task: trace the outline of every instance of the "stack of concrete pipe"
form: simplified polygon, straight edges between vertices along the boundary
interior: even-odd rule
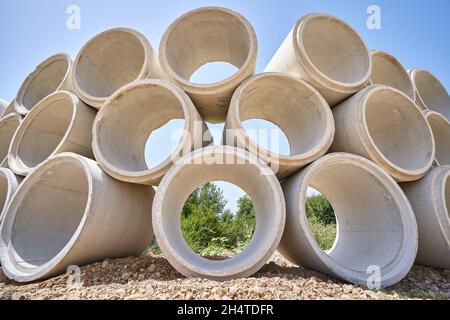
[[[420,69],[405,70],[398,60],[386,52],[369,50],[356,31],[338,18],[322,14],[309,14],[298,21],[262,74],[255,75],[257,40],[251,24],[238,13],[223,8],[207,7],[188,12],[172,23],[162,38],[158,54],[142,33],[124,28],[108,30],[91,39],[81,50],[74,61],[66,54],[57,54],[44,61],[26,79],[12,103],[1,101],[0,140],[0,181],[1,201],[0,258],[5,276],[20,282],[34,281],[63,273],[69,265],[81,265],[110,258],[141,254],[155,236],[164,256],[183,275],[222,280],[250,276],[259,270],[277,250],[291,262],[364,286],[368,284],[374,266],[380,269],[378,283],[383,287],[393,285],[407,275],[414,262],[438,268],[450,268],[450,99],[445,89],[430,72]],[[233,258],[221,261],[208,260],[197,255],[186,244],[180,228],[181,209],[191,192],[204,183],[220,180],[236,184],[250,195],[256,208],[256,229],[250,244]],[[337,237],[331,250],[323,251],[313,238],[305,213],[306,190],[313,187],[327,197],[334,208],[337,221]],[[144,146],[150,134],[173,119],[185,119],[184,133],[170,157],[150,169],[145,162]],[[252,140],[241,123],[249,119],[262,119],[274,123],[286,133],[292,153],[286,157],[267,150]],[[225,61],[239,68],[234,75],[218,83],[199,85],[189,80],[194,71],[207,62]],[[223,146],[213,146],[206,122],[225,123]]]

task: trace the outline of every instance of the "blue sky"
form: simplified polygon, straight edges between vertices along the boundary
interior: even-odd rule
[[[258,36],[259,48],[257,71],[261,72],[297,20],[306,13],[320,12],[333,14],[345,20],[359,32],[370,48],[388,51],[399,59],[406,68],[418,66],[428,69],[437,76],[448,90],[450,86],[450,16],[450,0],[432,0],[428,1],[410,0],[278,0],[230,0],[226,1],[186,0],[163,1],[159,0],[0,0],[0,38],[2,46],[0,53],[0,97],[6,100],[13,99],[24,78],[40,61],[57,52],[64,51],[75,57],[82,45],[94,35],[106,29],[122,26],[134,28],[145,34],[156,49],[161,37],[167,27],[175,18],[189,10],[203,6],[214,5],[226,7],[237,11],[242,14],[252,23]],[[368,5],[377,5],[381,8],[382,30],[369,30],[366,26]],[[65,27],[68,16],[66,10],[69,5],[78,5],[81,10],[81,30],[70,30]],[[206,82],[217,79],[218,75],[226,76],[227,69],[218,68],[199,73],[196,78],[199,82]],[[227,197],[236,198],[237,193],[228,192]],[[220,131],[220,126],[214,126],[215,129]]]

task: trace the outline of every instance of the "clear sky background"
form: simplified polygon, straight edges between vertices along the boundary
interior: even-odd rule
[[[257,33],[259,44],[257,72],[262,72],[272,56],[298,19],[305,14],[313,12],[329,13],[342,18],[358,31],[371,49],[379,49],[387,51],[396,56],[406,68],[417,67],[426,68],[439,78],[448,91],[450,86],[450,0],[444,0],[290,0],[173,0],[167,1],[151,0],[0,0],[0,97],[9,101],[13,99],[25,77],[43,60],[54,53],[64,51],[74,58],[84,43],[99,32],[114,27],[129,27],[134,28],[146,35],[155,49],[158,47],[159,41],[165,30],[174,19],[189,10],[203,6],[214,5],[226,7],[239,12],[251,22]],[[365,12],[369,5],[378,5],[381,9],[382,30],[369,30],[365,24],[369,15]],[[70,5],[78,5],[81,10],[81,30],[70,30],[65,26],[69,15],[65,12]],[[200,82],[207,82],[227,76],[228,69],[218,68],[198,73],[195,79]],[[225,192],[233,203],[238,194],[227,187]],[[218,132],[222,131],[220,126],[212,126]],[[158,145],[155,150],[161,149]]]

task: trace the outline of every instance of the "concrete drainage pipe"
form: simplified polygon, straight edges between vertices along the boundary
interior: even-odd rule
[[[296,264],[337,277],[362,286],[371,285],[386,287],[397,283],[408,273],[414,262],[418,246],[417,227],[413,212],[408,200],[396,182],[380,168],[372,162],[362,157],[343,153],[337,153],[325,156],[291,177],[282,184],[287,207],[286,227],[279,248],[280,253],[290,261]],[[305,211],[306,194],[308,187],[312,187],[327,197],[333,207],[337,222],[337,235],[333,247],[327,252],[323,251],[313,238]],[[377,267],[380,272],[379,282],[369,282]]]
[[[377,50],[371,50],[370,53],[373,67],[372,69],[371,84],[378,84],[390,86],[401,91],[413,100],[415,100],[415,91],[414,86],[409,76],[407,71],[397,59],[391,55],[385,52]]]
[[[66,91],[59,91],[45,98],[37,105],[33,109],[22,122],[15,135],[11,144],[8,156],[9,166],[13,172],[19,175],[26,176],[37,166],[49,157],[58,153],[67,152],[74,152],[88,157],[93,158],[92,147],[92,128],[94,120],[96,114],[95,110],[86,105],[74,95]]]
[[[21,122],[22,118],[18,115],[14,114],[11,114],[6,116],[0,120],[0,167],[8,167],[8,152],[12,141],[17,129]]]
[[[333,16],[322,14],[309,14],[300,19],[287,37],[266,68],[266,72],[281,72],[302,78],[315,87],[324,97],[331,107],[365,87],[370,80],[372,65],[368,49],[358,33],[344,22]]]
[[[60,53],[50,57],[40,64],[36,68],[25,80],[20,88],[16,98],[15,111],[19,114],[23,116],[27,115],[37,103],[49,95],[56,91],[65,90],[71,91],[72,89],[71,79],[72,67],[73,66],[71,58],[66,53]]]
[[[437,78],[428,71],[416,68],[408,71],[409,74],[414,84],[416,91],[416,102],[422,109],[435,111],[442,114],[445,117],[450,120],[450,97],[447,91]]]
[[[151,44],[142,34],[134,30],[125,28],[116,28],[104,32],[96,36],[85,45],[78,54],[74,63],[73,82],[75,92],[84,102],[93,107],[99,109],[114,92],[121,87],[133,81],[151,77],[159,77],[160,73]]]
[[[225,143],[231,145],[235,145],[249,150],[266,161],[275,172],[279,179],[287,177],[326,153],[332,142],[335,130],[332,112],[324,99],[312,86],[301,80],[285,75],[274,73],[266,73],[254,77],[242,84],[236,91],[232,99],[226,122]],[[242,122],[249,119],[262,119],[274,123],[284,131],[290,144],[291,155],[286,156],[270,152],[257,144],[249,135],[243,127]]]
[[[414,211],[417,220],[419,235],[419,245],[416,263],[422,264],[428,266],[445,269],[450,269],[450,218],[449,214],[450,206],[450,166],[434,167],[427,176],[419,181],[400,184],[409,199]]]
[[[168,78],[187,92],[205,121],[216,123],[225,121],[230,100],[235,89],[246,79],[253,75],[256,67],[257,47],[256,35],[252,26],[246,19],[237,13],[227,9],[215,7],[205,7],[186,13],[171,24],[163,36],[160,46],[160,60],[161,68]],[[220,61],[229,63],[240,69],[234,75],[222,81],[211,84],[197,84],[189,81],[193,73],[200,67],[210,62],[220,62]]]
[[[4,168],[0,168],[0,223],[3,221],[3,217],[9,204],[13,197],[18,187],[22,180],[22,178],[14,174],[11,170]]]
[[[151,208],[154,192],[150,187],[123,183],[107,176],[94,161],[72,153],[63,153],[48,159],[22,182],[10,204],[0,231],[0,257],[4,272],[7,277],[18,282],[28,282],[50,277],[64,272],[69,265],[82,265],[110,258],[140,255],[152,239]]]
[[[202,137],[209,138],[209,131],[186,93],[176,86],[164,80],[143,80],[128,85],[117,91],[99,112],[94,124],[93,135],[93,148],[95,156],[101,167],[110,175],[120,180],[133,183],[157,185],[176,160],[182,155],[211,142]],[[185,125],[181,139],[176,148],[168,158],[157,166],[149,168],[145,158],[145,146],[150,134],[173,119],[184,119]]]
[[[432,111],[424,111],[424,114],[427,120],[431,127],[433,134],[435,142],[436,150],[436,163],[439,165],[450,165],[450,150],[449,146],[450,138],[450,121],[443,116],[439,113]]]
[[[391,87],[376,85],[367,88],[338,105],[333,110],[336,126],[336,132],[335,139],[331,147],[332,152],[341,151],[356,154],[373,160],[397,180],[401,182],[418,180],[423,177],[433,164],[435,153],[435,145],[431,129],[424,116],[414,102],[403,93]]]
[[[219,281],[250,276],[259,270],[270,258],[277,247],[283,231],[285,220],[285,205],[281,189],[278,181],[267,165],[255,156],[242,149],[225,146],[217,146],[197,150],[179,160],[166,175],[157,190],[153,207],[153,223],[155,236],[165,256],[173,267],[185,276],[207,278]],[[188,246],[182,235],[180,218],[183,205],[185,201],[196,188],[210,181],[224,181],[232,183],[244,189],[252,199],[256,209],[256,227],[254,235],[249,245],[235,257],[221,261],[208,260],[194,253]]]
[[[12,114],[16,114],[15,107],[15,105],[16,103],[14,99],[13,101],[11,101],[3,111],[0,116],[0,119],[6,117],[8,115]]]

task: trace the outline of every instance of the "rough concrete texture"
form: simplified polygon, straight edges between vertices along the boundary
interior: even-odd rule
[[[2,115],[7,107],[8,107],[9,103],[6,101],[2,99],[0,99],[0,115]]]
[[[19,115],[15,114],[10,114],[0,119],[0,167],[8,168],[8,152],[13,138],[16,131],[20,124],[22,119]]]
[[[286,226],[278,251],[287,259],[296,264],[337,277],[356,284],[366,286],[372,274],[371,266],[378,266],[381,276],[379,284],[383,288],[392,285],[404,278],[413,265],[417,250],[417,226],[411,206],[401,189],[392,178],[372,162],[359,156],[342,153],[335,153],[323,157],[282,183],[287,208]],[[334,209],[337,222],[337,233],[335,242],[332,248],[326,252],[321,249],[312,236],[305,210],[306,194],[309,186],[322,193],[330,202]]]
[[[3,217],[5,214],[8,205],[12,199],[18,187],[22,180],[22,177],[17,176],[10,170],[6,168],[0,168],[0,224],[3,220]]]
[[[413,100],[415,100],[415,90],[411,79],[407,71],[399,61],[393,56],[386,52],[378,50],[371,50],[370,53],[372,61],[372,67],[371,84],[378,84],[390,86],[401,91]]]
[[[16,105],[15,99],[8,104],[6,108],[4,108],[2,113],[0,113],[0,119],[8,115],[12,114],[16,114],[15,107],[15,103]]]
[[[326,101],[312,86],[297,78],[277,73],[265,73],[251,78],[242,84],[233,95],[225,125],[226,133],[224,137],[226,145],[234,145],[246,149],[257,155],[270,165],[280,180],[287,177],[326,153],[331,145],[335,133],[333,115]],[[267,150],[257,144],[249,135],[243,126],[242,122],[250,119],[261,119],[272,122],[280,128],[286,135],[290,145],[291,155],[281,155]]]
[[[423,69],[416,68],[407,70],[413,82],[416,92],[416,102],[422,109],[427,110],[435,111],[442,114],[445,117],[450,120],[450,96],[445,88],[435,76],[428,71]]]
[[[450,165],[450,121],[439,113],[433,111],[425,110],[423,112],[427,120],[431,127],[433,134],[435,142],[436,153],[435,158],[437,165]]]
[[[355,154],[371,159],[385,170],[398,181],[402,182],[418,180],[423,177],[433,164],[435,153],[435,145],[431,128],[420,110],[411,99],[401,92],[388,86],[377,85],[366,88],[332,109],[336,126],[335,138],[330,150],[334,152],[347,152]]]
[[[65,271],[68,266],[73,265],[79,266],[108,258],[140,255],[152,239],[151,208],[154,192],[151,187],[123,183],[107,176],[94,161],[72,153],[62,153],[47,160],[22,182],[9,206],[0,230],[0,257],[4,273],[9,278],[18,282],[27,282],[50,277]]]
[[[19,114],[23,116],[27,115],[37,103],[55,91],[64,90],[72,91],[71,79],[72,65],[72,60],[66,53],[59,53],[50,57],[37,66],[35,70],[27,76],[16,96],[15,111]]]
[[[110,175],[120,180],[133,183],[153,185],[158,185],[163,177],[178,158],[211,142],[202,137],[211,137],[207,127],[195,108],[188,95],[175,85],[163,80],[142,80],[125,86],[116,92],[105,104],[99,112],[94,124],[93,135],[93,148],[95,156],[101,167]],[[145,146],[151,133],[174,119],[183,119],[185,124],[183,133],[177,146],[165,161],[150,169],[146,163]]]
[[[332,107],[363,88],[369,83],[372,69],[372,64],[368,48],[357,32],[344,22],[333,16],[322,14],[309,14],[300,19],[285,40],[265,69],[266,72],[281,72],[304,79],[319,91]]]
[[[285,222],[285,205],[281,188],[278,181],[267,165],[255,156],[242,149],[225,146],[215,146],[197,150],[176,162],[163,179],[157,190],[153,206],[153,225],[156,239],[164,255],[175,269],[185,276],[205,278],[216,280],[225,280],[250,276],[259,270],[270,258],[276,249],[282,234]],[[209,260],[198,255],[189,248],[181,233],[181,213],[183,205],[191,193],[198,187],[210,181],[225,181],[241,187],[251,198],[254,204],[256,213],[256,228],[252,240],[244,250],[232,258],[218,261]],[[207,165],[198,165],[202,163]]]
[[[249,22],[239,14],[227,9],[216,7],[204,7],[187,13],[180,17],[171,24],[163,36],[160,46],[160,63],[163,73],[172,81],[188,93],[204,120],[213,123],[224,122],[233,92],[243,81],[254,74],[256,66],[257,49],[258,45],[255,31]],[[239,69],[234,75],[222,81],[211,84],[199,84],[189,81],[193,73],[202,66],[211,62],[227,62]]]
[[[116,90],[133,81],[152,77],[160,77],[159,67],[154,55],[155,55],[151,45],[144,35],[134,30],[126,28],[115,28],[101,33],[88,41],[78,54],[74,63],[72,79],[75,92],[79,98],[92,107],[99,109]]]
[[[414,211],[417,221],[419,233],[419,247],[416,262],[428,266],[445,269],[450,269],[450,218],[449,214],[450,196],[450,166],[434,167],[427,176],[419,181],[401,184],[402,188],[409,199]]]
[[[18,128],[9,149],[8,160],[9,166],[13,172],[19,175],[25,176],[32,172],[36,166],[37,166],[49,157],[58,153],[67,152],[74,152],[87,157],[93,158],[92,147],[92,128],[96,113],[96,111],[85,104],[73,94],[66,91],[59,91],[48,96],[39,102],[24,119]]]

